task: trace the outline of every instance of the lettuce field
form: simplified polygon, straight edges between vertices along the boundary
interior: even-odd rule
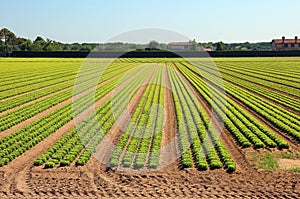
[[[15,184],[18,178],[7,175],[15,172],[30,183],[29,189],[42,194],[40,185],[47,186],[47,179],[40,176],[43,172],[54,173],[65,172],[72,176],[72,172],[85,172],[102,168],[101,172],[113,172],[105,177],[103,183],[110,177],[123,176],[127,172],[133,182],[139,174],[154,175],[154,181],[159,178],[157,173],[169,173],[196,172],[198,176],[209,175],[225,175],[224,179],[239,173],[258,173],[253,166],[253,154],[288,154],[296,160],[300,152],[300,58],[215,58],[210,60],[205,58],[178,59],[160,58],[124,58],[112,60],[108,59],[18,58],[0,58],[0,170],[3,179],[0,184],[12,180]],[[94,175],[92,185],[99,188],[95,196],[101,196],[101,187],[110,187],[99,183],[98,175]],[[4,186],[2,193],[8,193],[10,189],[18,189],[17,184],[11,188]]]

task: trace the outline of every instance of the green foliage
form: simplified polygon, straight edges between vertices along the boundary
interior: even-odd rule
[[[54,168],[56,165],[56,163],[54,162],[48,162],[45,164],[45,168]]]
[[[206,83],[198,79],[196,74],[198,71],[193,67],[189,65],[185,65],[193,72],[190,72],[182,66],[178,65],[180,70],[184,75],[188,77],[191,82],[208,103],[213,105],[216,104],[214,108],[218,116],[223,119],[225,125],[228,129],[235,137],[240,145],[243,147],[249,147],[250,143],[256,148],[262,148],[267,147],[272,148],[276,147],[280,148],[288,148],[289,144],[273,132],[272,132],[241,108],[234,102],[228,98],[225,98],[213,88],[209,90],[205,87],[207,87]],[[266,109],[260,106],[258,100],[249,100],[255,98],[244,90],[240,89],[236,87],[232,90],[226,83],[226,91],[230,93],[235,96],[247,105],[254,108],[259,105],[260,109],[255,109],[259,113],[263,113],[261,109]],[[208,78],[212,81],[217,81],[215,76],[207,75],[206,78]],[[222,100],[227,102],[226,106],[227,110],[222,110],[223,103]],[[210,95],[214,96],[214,101],[212,101]],[[289,133],[291,134],[293,130],[290,129]],[[245,95],[250,95],[246,99]],[[290,125],[294,125],[291,122]],[[297,137],[294,133],[293,135]]]
[[[216,43],[216,50],[218,51],[222,51],[226,50],[226,47],[223,42],[220,42]]]
[[[258,166],[258,167],[263,169],[267,171],[275,170],[275,169],[279,168],[278,163],[276,159],[272,154],[268,153],[266,154],[262,154],[262,156],[259,156],[257,162],[256,166]]]
[[[0,139],[0,147],[1,151],[0,156],[0,161],[2,161],[6,164],[22,154],[37,144],[56,131],[80,113],[88,107],[92,105],[92,102],[87,103],[86,99],[92,96],[95,96],[95,100],[98,100],[114,89],[117,82],[117,79],[110,82],[112,84],[107,84],[100,88],[96,88],[96,95],[90,92],[79,98],[77,102],[80,106],[74,111],[72,109],[72,103],[67,104],[44,116],[30,124],[16,131],[11,134]],[[72,88],[65,93],[63,92],[52,96],[23,107],[11,112],[0,117],[0,123],[6,124],[0,127],[2,131],[25,120],[42,111],[55,105],[63,98],[66,97],[63,101],[70,98],[72,95]],[[66,136],[69,136],[58,142],[34,162],[36,166],[46,163],[51,158],[50,162],[57,164],[62,160],[72,162],[83,148],[82,144],[78,141],[78,137],[74,136],[77,132],[72,132]],[[104,81],[131,68],[132,66],[131,66],[116,70],[111,73],[104,74],[102,81]],[[79,90],[76,92],[81,92],[86,89],[86,86],[78,86]],[[53,102],[49,99],[55,100]],[[92,134],[88,135],[92,137]],[[64,145],[67,141],[68,143]],[[76,145],[76,147],[72,147]]]
[[[300,168],[293,168],[291,169],[287,170],[294,173],[300,173]]]

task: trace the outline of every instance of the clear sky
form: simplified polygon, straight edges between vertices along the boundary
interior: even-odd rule
[[[20,37],[35,39],[37,35],[59,41],[64,42],[102,42],[107,40],[114,36],[124,32],[142,28],[161,28],[176,31],[200,42],[209,41],[239,42],[250,41],[270,41],[274,38],[280,38],[284,35],[288,37],[300,36],[300,0],[5,0],[0,0],[0,28],[6,27],[10,29]]]

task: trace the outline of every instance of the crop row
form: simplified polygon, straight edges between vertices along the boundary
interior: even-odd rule
[[[117,145],[110,160],[110,166],[115,167],[119,165],[120,159],[124,167],[130,167],[133,165],[134,168],[141,168],[146,166],[148,157],[149,155],[149,151],[152,151],[151,155],[151,159],[149,161],[149,165],[152,169],[158,167],[159,163],[159,154],[162,131],[162,122],[157,123],[158,115],[160,111],[161,114],[161,109],[158,105],[160,99],[162,99],[163,91],[160,91],[164,88],[160,84],[162,80],[162,67],[158,66],[153,75],[152,78],[139,102],[136,109],[133,114],[130,122]],[[162,114],[158,119],[162,119]]]
[[[97,85],[94,80],[90,80],[88,81],[75,87],[74,90],[71,88],[67,90],[57,94],[41,100],[37,101],[33,103],[12,111],[4,115],[0,115],[0,132],[10,128],[11,127],[34,116],[35,115],[56,105],[84,91]],[[109,73],[105,75],[103,75],[100,81],[100,83],[105,81],[124,71],[125,69],[124,69],[120,71],[116,71],[115,73]],[[117,78],[109,82],[109,84],[112,84],[117,82]]]
[[[299,101],[294,98],[277,92],[272,90],[272,89],[261,86],[264,83],[258,80],[255,82],[260,82],[261,85],[257,85],[252,82],[247,82],[250,80],[244,80],[247,78],[241,79],[240,80],[241,77],[236,74],[233,74],[227,71],[222,71],[222,78],[227,81],[234,84],[238,85],[243,88],[246,89],[250,90],[255,93],[263,96],[282,105],[292,109],[296,111],[300,111],[299,107],[300,105]],[[205,66],[200,69],[209,73],[215,74],[216,71],[209,69],[209,67]],[[229,74],[231,75],[226,75]],[[296,93],[295,96],[297,95]]]
[[[253,144],[255,148],[270,147],[288,148],[289,144],[279,137],[274,133],[264,126],[252,116],[250,115],[233,101],[198,77],[198,76],[182,65],[180,64],[176,64],[179,69],[188,79],[193,85],[196,89],[217,114],[219,118],[223,120],[225,125],[230,132],[236,139],[239,144],[243,147],[248,147]]]
[[[148,161],[148,167],[156,169],[159,166],[160,162],[161,143],[162,139],[163,129],[165,119],[164,114],[164,85],[163,87],[165,81],[163,68],[160,66],[158,69],[158,74],[159,76],[157,81],[152,83],[158,84],[159,89],[156,89],[154,95],[152,103],[150,110],[150,116],[149,114],[150,121],[153,121],[153,130],[148,134],[144,135],[141,144],[135,163],[135,167],[141,167],[147,165]]]
[[[279,77],[277,76],[275,77],[267,74],[263,74],[263,73],[258,74],[257,71],[240,70],[240,68],[233,68],[228,65],[222,66],[218,65],[221,72],[229,72],[232,74],[234,74],[244,79],[245,79],[245,77],[249,80],[253,82],[258,82],[259,80],[259,84],[264,85],[267,83],[267,85],[271,85],[271,87],[273,87],[271,83],[275,84],[276,86],[281,85],[285,86],[283,87],[285,88],[286,86],[300,89],[299,82],[294,82],[298,80],[290,78],[289,80],[286,80],[286,78]],[[250,68],[251,68],[251,66],[247,66]]]
[[[70,80],[61,84],[45,88],[45,89],[38,90],[34,92],[16,97],[14,98],[3,101],[0,102],[0,112],[10,109],[28,102],[32,101],[50,94],[52,94],[71,87],[74,86],[75,81],[74,80]],[[100,71],[98,69],[96,70],[90,71],[87,73],[81,73],[79,77],[77,77],[76,84],[76,86],[80,86],[79,85],[87,82],[96,78],[100,78],[98,77]],[[117,69],[116,70],[114,66],[112,69],[105,71],[106,72],[102,75],[108,75],[110,72],[111,76],[114,76],[129,69],[125,66],[123,67],[117,67]]]
[[[299,101],[294,98],[288,96],[277,92],[272,90],[272,89],[264,87],[265,83],[259,79],[254,82],[256,83],[250,82],[249,83],[250,79],[245,76],[243,77],[239,74],[229,72],[231,71],[225,70],[221,70],[223,79],[229,82],[237,85],[245,89],[251,90],[253,92],[257,94],[265,97],[282,105],[292,109],[299,112],[300,108],[299,109],[300,104]],[[208,73],[214,74],[218,73],[218,72],[206,65],[202,67],[201,66],[201,71],[204,71]],[[258,82],[261,85],[257,85]]]
[[[74,110],[72,109],[72,105],[71,103],[57,109],[53,112],[39,119],[19,130],[18,130],[11,134],[0,139],[0,147],[1,151],[0,156],[0,166],[4,165],[31,148],[53,133],[76,116],[83,111],[88,107],[92,105],[90,101],[87,101],[88,98],[93,97],[93,93],[88,93],[90,94],[85,95],[77,100],[81,106]],[[113,84],[108,84],[104,85],[100,92],[96,92],[96,100],[101,98],[115,87]]]
[[[116,118],[119,116],[113,114],[111,106],[111,99],[109,99],[96,109],[96,115],[91,114],[66,135],[51,147],[41,156],[33,163],[37,166],[41,165],[45,163],[45,168],[50,168],[55,167],[58,163],[61,166],[69,166],[80,154],[80,156],[76,162],[76,165],[84,165],[89,159],[96,147],[114,123]],[[117,101],[121,103],[125,98],[132,97],[127,94],[123,93],[127,90],[130,89],[132,96],[136,90],[134,86],[138,87],[149,72],[149,70],[144,70],[141,74],[136,76],[133,80],[129,81],[126,86],[115,95],[121,99]],[[121,107],[117,105],[114,105],[119,107],[120,109]],[[132,72],[129,74],[133,74]]]
[[[249,93],[242,89],[229,83],[226,83],[226,91],[231,95],[237,99],[248,107],[267,120],[282,131],[290,135],[296,139],[296,140],[300,141],[300,117],[270,102],[250,93]],[[205,75],[205,78],[213,83],[217,86],[222,86],[218,82],[216,77],[202,71]]]
[[[90,92],[76,100],[77,105],[76,109],[72,109],[72,103],[70,103],[39,119],[19,130],[11,134],[0,139],[0,149],[2,150],[0,154],[0,165],[6,164],[10,161],[16,157],[20,155],[53,133],[76,116],[94,103],[94,101],[88,100],[92,98],[97,101],[110,92],[116,87],[117,81],[114,82],[114,83],[102,85],[101,88],[97,88],[95,93]],[[133,74],[137,72],[137,70],[133,70],[129,73]]]
[[[290,125],[295,127],[298,131],[299,129],[297,126],[299,126],[300,124],[300,120],[299,122],[300,117],[280,107],[279,107],[272,103],[267,100],[265,100],[242,89],[230,83],[225,83],[225,88],[231,91],[236,91],[234,92],[239,93],[242,95],[248,94],[246,95],[257,102],[257,105],[260,104],[264,106],[266,107],[264,108],[270,109],[275,112],[273,113],[274,117],[276,114],[280,115],[290,121],[286,123],[290,123]],[[201,71],[205,74],[205,78],[216,84],[217,84],[218,81],[216,77],[204,71]],[[217,86],[221,86],[219,83]]]
[[[203,109],[197,101],[198,101],[195,96],[185,83],[183,79],[174,69],[172,65],[169,65],[168,68],[173,95],[177,119],[179,136],[182,156],[181,161],[182,166],[186,168],[193,166],[193,163],[200,170],[207,170],[209,166],[212,169],[218,169],[223,167],[229,171],[233,171],[236,169],[236,165],[222,143],[214,129],[210,125],[210,121]]]
[[[36,61],[15,60],[11,61],[5,61],[0,64],[5,64],[5,68],[1,69],[2,73],[0,75],[1,80],[0,87],[5,86],[10,84],[14,84],[19,87],[19,86],[26,85],[26,82],[36,81],[35,83],[41,82],[41,79],[50,77],[55,75],[59,75],[64,73],[69,75],[78,70],[79,65],[80,67],[80,62],[69,61],[65,63],[58,62]]]
[[[238,69],[238,71],[249,73],[252,75],[258,76],[261,78],[269,79],[270,77],[272,81],[277,81],[280,83],[282,79],[289,86],[289,82],[298,83],[300,83],[299,76],[295,73],[294,69],[297,64],[297,62],[275,62],[271,61],[265,62],[253,62],[249,61],[247,62],[216,62],[216,63],[219,67],[223,67],[223,66],[230,69]]]

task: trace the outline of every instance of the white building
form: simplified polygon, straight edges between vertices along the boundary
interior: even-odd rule
[[[170,44],[169,42],[170,49],[173,50],[190,50],[190,43],[188,42],[171,42]]]

